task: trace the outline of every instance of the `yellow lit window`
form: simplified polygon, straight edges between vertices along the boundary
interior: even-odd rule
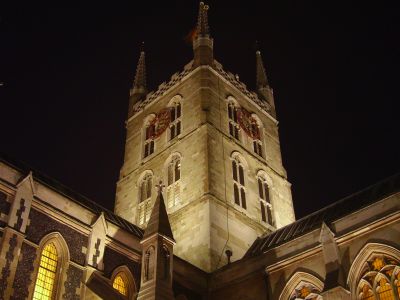
[[[369,286],[365,284],[362,289],[362,293],[361,300],[374,300],[375,298],[372,291],[369,287]]]
[[[121,275],[118,274],[114,279],[113,284],[113,288],[117,290],[120,293],[125,296],[127,296],[127,286],[124,280]]]
[[[54,288],[56,276],[58,258],[56,246],[52,243],[48,243],[44,248],[41,254],[39,268],[34,291],[33,299],[43,300],[52,299]]]
[[[378,290],[379,298],[381,300],[394,300],[394,299],[391,286],[390,285],[384,278],[381,278],[379,282],[379,286]]]

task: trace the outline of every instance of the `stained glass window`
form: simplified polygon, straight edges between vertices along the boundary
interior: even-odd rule
[[[119,274],[117,274],[117,275],[114,279],[113,284],[113,288],[115,289],[121,294],[125,296],[129,295],[128,294],[127,285],[124,279],[123,280],[123,275]]]
[[[390,285],[385,278],[381,278],[379,282],[379,285],[377,289],[377,294],[379,295],[379,299],[382,300],[394,300],[394,299],[391,286]]]
[[[384,256],[376,256],[372,259],[367,261],[364,266],[365,270],[364,274],[361,279],[363,279],[359,285],[359,295],[361,300],[390,300],[395,299],[395,293],[400,294],[400,286],[399,282],[400,274],[395,272],[399,265],[399,262],[391,258]]]
[[[53,243],[49,243],[43,248],[40,259],[40,263],[34,291],[33,299],[38,299],[42,300],[53,299],[54,289],[55,284],[56,280],[56,276],[58,261],[58,256],[56,247]]]

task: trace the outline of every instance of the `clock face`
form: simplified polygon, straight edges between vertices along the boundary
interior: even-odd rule
[[[157,137],[161,135],[168,127],[170,123],[170,110],[169,108],[165,108],[158,113],[156,119],[157,119],[156,124],[156,128],[155,137]]]
[[[256,119],[251,116],[250,112],[249,112],[243,108],[242,108],[238,110],[238,119],[240,127],[242,128],[247,135],[254,139],[259,139],[260,137],[259,128]]]

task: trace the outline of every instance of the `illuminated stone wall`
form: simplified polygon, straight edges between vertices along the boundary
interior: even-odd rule
[[[233,250],[232,260],[239,259],[257,237],[268,231],[292,222],[294,218],[291,196],[290,185],[286,179],[286,172],[282,166],[277,125],[275,121],[215,72],[206,67],[200,67],[191,72],[179,82],[146,106],[127,122],[127,134],[125,150],[125,158],[117,185],[115,212],[130,221],[145,228],[145,224],[139,224],[138,210],[139,200],[139,179],[144,172],[149,171],[153,174],[153,187],[161,180],[167,182],[167,163],[172,154],[178,153],[181,157],[180,201],[176,206],[168,208],[171,225],[177,243],[174,249],[175,254],[206,271],[212,271],[226,263],[225,249]],[[182,131],[180,136],[169,142],[168,130],[155,139],[155,150],[153,154],[143,158],[143,139],[145,120],[152,114],[156,114],[167,106],[176,94],[182,96]],[[237,143],[229,136],[227,113],[227,96],[234,96],[238,103],[260,118],[264,128],[262,132],[265,152],[264,158],[257,157],[252,151],[252,141],[241,131],[241,142]],[[246,182],[248,209],[244,210],[234,204],[230,154],[234,151],[241,152],[247,163]],[[271,226],[261,221],[260,204],[258,200],[257,172],[264,169],[271,182],[271,198],[275,226]],[[155,199],[155,187],[151,202]]]

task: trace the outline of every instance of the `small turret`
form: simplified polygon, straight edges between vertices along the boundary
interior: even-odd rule
[[[137,300],[175,300],[172,289],[173,247],[175,243],[172,232],[162,193],[163,186],[160,181],[158,188],[158,195],[155,201],[150,218],[141,243],[142,247],[142,261],[141,284]]]
[[[208,16],[207,11],[208,13],[209,6],[200,1],[197,26],[196,30],[196,34],[193,41],[194,61],[194,67],[202,65],[212,65],[214,61],[213,54],[213,40],[210,36],[210,32],[208,22]]]
[[[146,79],[146,72],[145,57],[144,44],[142,44],[142,48],[140,54],[139,60],[137,65],[135,78],[134,81],[133,87],[130,92],[129,106],[128,113],[128,117],[132,116],[132,111],[134,104],[142,100],[146,97],[147,92]]]

